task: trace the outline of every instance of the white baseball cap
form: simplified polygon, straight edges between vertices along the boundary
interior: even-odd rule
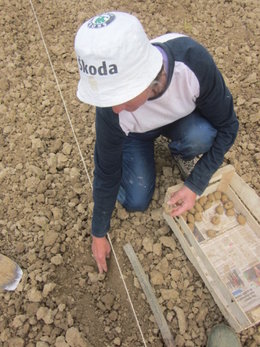
[[[152,45],[147,37],[141,24],[137,18],[127,13],[119,12],[108,12],[94,17],[83,24],[79,29],[75,38],[75,49],[79,66],[80,80],[78,84],[77,97],[82,101],[89,104],[101,107],[108,107],[118,105],[126,102],[134,98],[143,92],[156,77],[162,66],[162,56],[158,49]]]

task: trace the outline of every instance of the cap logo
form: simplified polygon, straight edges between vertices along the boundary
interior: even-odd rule
[[[88,65],[84,62],[84,60],[79,57],[78,58],[78,62],[80,71],[81,71],[87,75],[98,75],[103,76],[117,74],[118,72],[118,68],[116,64],[111,64],[109,65],[105,62],[107,61],[102,61],[102,63],[100,66]]]
[[[104,14],[94,17],[93,18],[89,20],[88,25],[89,28],[93,29],[102,28],[107,26],[115,19],[115,15],[112,13],[104,13]]]

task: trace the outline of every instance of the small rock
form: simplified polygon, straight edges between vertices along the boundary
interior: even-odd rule
[[[76,179],[80,177],[80,172],[78,168],[73,167],[72,169],[71,167],[70,174],[70,178],[72,179]]]
[[[152,270],[150,275],[151,281],[152,284],[155,285],[162,285],[164,282],[164,278],[162,274],[162,273],[156,270]]]
[[[57,153],[60,149],[62,145],[62,142],[60,138],[58,138],[58,139],[54,141],[51,145],[49,149],[50,152]]]
[[[177,298],[178,300],[179,295],[178,291],[177,291],[174,289],[161,289],[161,291],[160,289],[161,295],[163,299],[164,300],[171,300],[176,301]]]
[[[175,337],[175,341],[176,347],[184,347],[185,345],[185,341],[184,337],[179,334]]]
[[[116,337],[113,341],[114,345],[116,346],[120,346],[121,345],[121,341],[119,337]]]
[[[162,254],[162,248],[160,243],[157,243],[153,245],[153,253],[156,255],[160,257]]]
[[[63,145],[62,152],[66,155],[70,155],[70,154],[72,150],[72,145],[68,143],[64,143]]]
[[[255,72],[251,72],[253,73],[250,73],[244,81],[245,82],[252,83],[256,83],[257,81],[257,73]]]
[[[178,281],[180,279],[181,275],[181,271],[180,271],[176,269],[172,269],[171,272],[171,276],[174,281]]]
[[[146,252],[152,252],[153,250],[153,240],[149,238],[146,237],[146,239],[145,237],[142,243],[143,247]]]
[[[255,334],[254,333],[253,338],[258,346],[260,346],[260,332]]]
[[[54,244],[56,241],[58,237],[58,233],[53,231],[47,231],[44,236],[44,246],[50,246],[54,245]]]
[[[259,113],[249,115],[249,119],[250,123],[252,123],[259,122],[260,120],[260,112],[257,112]]]
[[[51,263],[57,266],[62,264],[63,262],[63,258],[61,254],[58,254],[54,256],[51,258]]]
[[[55,207],[52,209],[51,209],[53,216],[54,220],[57,220],[62,219],[63,214],[63,210],[59,208]]]
[[[1,76],[0,81],[0,90],[3,91],[8,91],[9,87],[9,83],[8,79],[4,76]]]
[[[66,306],[65,304],[59,304],[58,306],[58,310],[61,312],[63,312],[65,310]]]
[[[82,338],[81,334],[77,328],[73,327],[70,327],[66,332],[66,340],[70,347],[88,347],[88,345],[86,341]]]
[[[187,328],[187,324],[184,312],[182,309],[176,306],[175,305],[174,309],[176,313],[179,327],[180,334],[183,335],[185,332]]]
[[[52,310],[47,308],[48,307],[40,307],[37,312],[36,314],[37,320],[42,320],[46,323],[44,324],[52,324],[53,322],[53,314]]]
[[[162,220],[162,208],[157,208],[159,209],[152,210],[151,213],[151,219],[155,221],[159,221]]]
[[[164,167],[162,168],[163,172],[163,175],[166,177],[172,177],[173,173],[172,172],[172,167]]]
[[[54,173],[52,174],[56,173],[57,163],[57,159],[55,154],[54,153],[50,153],[50,155],[48,159],[47,160],[47,164],[49,168],[50,173]]]
[[[35,224],[43,228],[47,225],[49,221],[47,220],[49,219],[44,216],[37,216],[33,218],[35,219],[34,220]]]
[[[92,283],[96,283],[96,282],[104,280],[105,276],[105,274],[93,273],[89,272],[88,275],[89,279],[91,282]]]
[[[36,343],[36,347],[49,347],[49,344],[48,343],[43,341],[40,341]]]
[[[25,342],[24,341],[22,338],[18,337],[13,337],[9,339],[8,342],[8,347],[24,347]]]
[[[167,259],[165,258],[163,258],[158,264],[156,267],[156,269],[165,274],[169,271],[169,264]]]
[[[125,209],[121,208],[119,210],[118,208],[117,214],[119,219],[123,220],[127,220],[125,219],[129,218],[129,214]]]
[[[47,283],[49,284],[45,284],[43,290],[43,297],[47,297],[50,292],[56,287],[56,284],[54,283]]]
[[[176,248],[176,243],[174,239],[172,238],[174,237],[161,236],[163,237],[159,237],[161,238],[159,239],[162,244],[166,247],[171,248],[169,249],[175,250]]]
[[[107,293],[105,296],[101,297],[101,300],[105,305],[108,310],[112,310],[111,309],[114,303],[115,299],[114,295],[110,294],[112,293]]]
[[[60,337],[57,337],[55,343],[55,347],[69,347],[69,346],[65,340],[66,339],[62,336],[58,336]]]
[[[24,315],[17,315],[12,322],[12,327],[16,328],[20,328],[24,323],[26,319],[26,316]]]
[[[68,160],[68,159],[63,153],[59,153],[56,155],[57,161],[57,168],[59,169],[63,169],[65,166]]]
[[[109,319],[112,321],[116,321],[118,317],[118,315],[116,311],[112,311],[109,315]]]
[[[39,302],[41,301],[43,297],[41,292],[35,288],[30,289],[27,295],[29,301],[32,302]]]
[[[205,319],[208,313],[208,307],[202,307],[204,306],[200,307],[199,313],[198,314],[196,318],[196,321],[201,324],[205,321]]]

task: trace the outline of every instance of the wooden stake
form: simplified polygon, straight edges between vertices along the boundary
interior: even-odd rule
[[[130,243],[128,243],[123,247],[132,265],[136,275],[140,283],[147,298],[149,304],[154,315],[159,328],[162,335],[163,340],[166,346],[167,347],[175,347],[174,339],[167,324],[160,307],[156,298],[153,290],[149,282],[147,277],[144,272],[140,263]]]

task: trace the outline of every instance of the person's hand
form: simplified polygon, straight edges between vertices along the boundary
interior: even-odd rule
[[[175,217],[180,215],[184,212],[190,209],[194,206],[196,198],[196,194],[192,190],[185,186],[184,186],[176,192],[172,194],[172,195],[169,201],[167,202],[172,208],[171,216]]]
[[[107,272],[107,264],[106,259],[110,257],[111,248],[109,243],[106,237],[103,237],[99,238],[92,235],[92,251],[93,255],[98,267],[99,273],[103,274],[103,271]]]

